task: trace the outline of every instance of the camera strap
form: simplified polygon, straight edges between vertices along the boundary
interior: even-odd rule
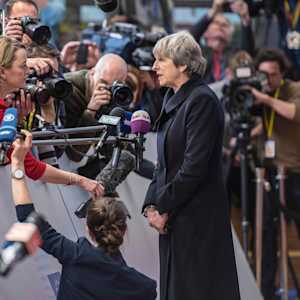
[[[24,129],[31,131],[30,130],[32,129],[33,125],[34,117],[35,119],[36,110],[33,110],[33,111],[28,114],[28,115],[24,120]]]
[[[265,106],[264,108],[264,121],[267,133],[267,138],[270,139],[271,139],[273,131],[275,119],[275,113],[274,109],[271,110],[271,114],[269,120],[268,119],[266,108]],[[280,90],[283,84],[284,84],[284,80],[281,80],[280,86],[276,89],[274,96],[275,99],[279,99],[278,98],[280,94]]]

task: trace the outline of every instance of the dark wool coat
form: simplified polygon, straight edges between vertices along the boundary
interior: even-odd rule
[[[170,217],[168,223],[168,234],[160,236],[159,246],[160,254],[160,276],[161,300],[236,300],[240,299],[236,267],[232,239],[229,215],[229,208],[222,177],[221,159],[223,128],[223,113],[220,103],[215,95],[202,81],[199,76],[194,76],[174,94],[170,89],[165,97],[162,111],[158,120],[158,161],[155,174],[147,192],[144,207],[151,204],[156,205],[159,213],[168,213]]]

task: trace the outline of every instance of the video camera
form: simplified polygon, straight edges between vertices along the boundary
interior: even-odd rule
[[[102,27],[96,24],[90,24],[90,26],[81,33],[81,40],[89,40],[95,43],[98,47],[101,53],[114,53],[119,55],[125,59],[127,63],[131,64],[135,64],[132,55],[135,50],[142,47],[150,47],[151,51],[150,52],[152,55],[152,48],[160,38],[164,37],[165,33],[160,32],[154,33],[148,33],[142,32],[138,26],[133,24],[128,23],[116,22],[111,25],[111,27]],[[135,55],[140,57],[140,61],[143,57],[147,60],[141,64],[145,64],[148,60],[148,55],[140,55],[139,53]]]
[[[257,114],[254,104],[255,100],[251,90],[252,87],[260,91],[265,92],[267,88],[268,84],[268,80],[266,74],[262,72],[255,72],[252,66],[248,64],[239,66],[235,69],[234,73],[234,77],[229,83],[223,90],[225,106],[231,117],[233,122],[244,123],[251,122],[253,116]]]
[[[51,38],[51,32],[49,27],[45,25],[44,25],[37,20],[27,16],[23,16],[22,18],[21,16],[21,25],[23,29],[24,33],[25,33],[35,42],[40,45],[47,44]]]
[[[72,87],[71,83],[67,81],[61,73],[51,70],[47,74],[39,75],[34,71],[29,75],[26,81],[25,93],[29,93],[31,95],[31,99],[37,104],[46,104],[51,96],[57,99],[62,99],[66,98],[70,96],[72,92]],[[41,81],[43,84],[43,86],[38,86],[38,81]],[[19,94],[19,92],[18,91],[15,95],[16,98]]]

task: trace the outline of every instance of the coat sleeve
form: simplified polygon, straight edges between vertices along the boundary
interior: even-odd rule
[[[200,186],[206,182],[209,174],[209,170],[213,152],[216,146],[216,142],[222,138],[222,133],[223,127],[220,118],[220,111],[218,107],[218,101],[208,94],[200,99],[192,99],[196,100],[187,114],[185,125],[186,137],[183,163],[174,177],[169,183],[164,186],[159,188],[157,192],[158,197],[156,203],[158,210],[161,214],[166,212],[171,213],[191,199],[193,198]],[[177,143],[184,143],[182,140]]]
[[[157,173],[157,168],[156,166],[153,173],[153,177],[151,182],[149,186],[146,194],[144,203],[142,209],[142,213],[146,207],[150,205],[156,205],[156,193],[157,185],[156,187],[157,179],[156,181]]]
[[[79,247],[78,243],[73,242],[61,234],[55,231],[49,223],[45,222],[40,229],[40,233],[42,238],[43,243],[41,247],[44,251],[53,256],[62,264],[69,263],[76,259],[79,255]],[[16,205],[16,212],[18,221],[21,222],[25,221],[28,216],[35,210],[33,204],[27,204],[23,205]]]

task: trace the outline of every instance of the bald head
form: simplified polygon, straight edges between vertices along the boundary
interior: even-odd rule
[[[116,80],[125,81],[125,80],[127,76],[127,65],[125,61],[119,56],[115,54],[107,54],[103,56],[102,56],[96,65],[94,69],[94,76],[93,74],[94,83],[96,84],[100,82],[110,85]]]

